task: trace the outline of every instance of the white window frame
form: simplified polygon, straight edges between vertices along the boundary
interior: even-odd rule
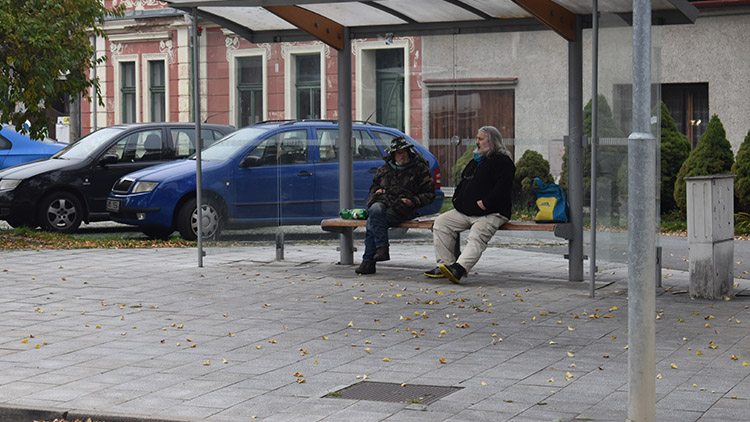
[[[251,49],[232,50],[227,53],[229,72],[229,99],[230,109],[229,124],[238,127],[237,114],[235,111],[239,108],[237,92],[237,59],[245,57],[254,57],[261,56],[262,60],[262,86],[263,120],[268,120],[268,51],[264,48],[255,48]]]
[[[404,56],[404,132],[410,136],[411,122],[411,100],[410,95],[411,89],[410,85],[411,79],[410,71],[411,67],[410,50],[410,39],[398,39],[387,45],[382,41],[364,41],[355,44],[355,96],[356,100],[355,111],[356,120],[365,120],[376,111],[376,76],[375,51],[381,49],[402,49]]]
[[[164,65],[165,97],[165,122],[170,122],[170,87],[169,64],[169,55],[165,53],[155,53],[151,54],[141,54],[142,63],[143,87],[144,85],[142,102],[143,106],[143,122],[151,122],[151,88],[149,63],[155,61],[162,61]]]
[[[121,63],[126,62],[135,62],[135,99],[136,103],[135,122],[141,122],[141,65],[140,55],[118,55],[113,57],[114,97],[114,110],[115,124],[122,124],[122,96],[121,92],[122,86],[122,80]]]
[[[325,46],[321,43],[306,45],[287,45],[282,48],[283,52],[284,66],[284,86],[285,92],[284,97],[285,115],[287,119],[297,119],[296,82],[296,55],[303,55],[320,54],[320,65],[321,115],[321,119],[327,119],[327,103],[326,99],[327,95],[326,86],[326,67]]]

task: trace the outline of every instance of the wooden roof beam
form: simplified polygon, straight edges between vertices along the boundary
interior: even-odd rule
[[[570,42],[576,41],[576,15],[572,12],[556,3],[550,0],[512,0],[518,5],[531,14],[551,29]]]
[[[290,23],[300,29],[339,51],[343,50],[344,26],[336,22],[318,14],[298,6],[265,6],[265,9]]]

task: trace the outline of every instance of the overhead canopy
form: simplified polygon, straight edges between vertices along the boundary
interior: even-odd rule
[[[575,41],[575,18],[580,16],[582,28],[590,26],[592,11],[592,0],[374,0],[370,1],[338,0],[169,0],[168,4],[172,7],[187,11],[197,10],[198,15],[233,31],[249,41],[258,43],[292,41],[317,38],[338,49],[342,48],[343,27],[348,27],[351,39],[371,38],[391,33],[395,36],[514,31],[552,29],[569,41]],[[694,23],[698,11],[685,0],[652,0],[653,24],[677,24]],[[599,2],[598,11],[602,13],[622,14],[629,22],[633,7],[633,0],[608,0]]]

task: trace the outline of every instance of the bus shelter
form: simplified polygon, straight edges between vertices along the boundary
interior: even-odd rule
[[[366,1],[345,0],[170,0],[168,4],[193,15],[194,62],[199,63],[198,19],[210,21],[253,43],[278,43],[317,39],[335,51],[338,59],[337,93],[339,166],[339,208],[353,208],[352,147],[352,50],[358,40],[379,39],[387,43],[398,37],[476,35],[501,32],[518,33],[552,31],[563,40],[567,49],[567,64],[556,72],[568,75],[566,80],[551,82],[567,85],[567,92],[556,100],[567,104],[566,134],[568,199],[572,232],[568,245],[569,281],[584,281],[584,176],[585,148],[592,156],[590,213],[591,237],[591,293],[593,297],[596,267],[597,187],[597,149],[607,150],[607,143],[598,138],[599,81],[609,76],[599,72],[599,66],[630,67],[629,80],[617,86],[629,88],[631,121],[627,140],[621,140],[620,153],[627,151],[626,182],[627,192],[624,211],[618,218],[627,219],[627,256],[629,268],[629,337],[630,362],[629,419],[634,420],[653,420],[655,411],[654,392],[654,293],[656,278],[657,191],[658,139],[651,111],[659,93],[653,95],[651,82],[658,67],[658,55],[652,45],[652,29],[654,25],[694,23],[698,11],[685,0],[582,1],[578,0],[381,0]],[[631,39],[614,31],[614,41],[603,49],[599,47],[599,25],[626,26]],[[591,140],[584,136],[584,73],[591,83]],[[351,230],[340,236],[341,264],[353,264],[353,240]],[[543,42],[519,47],[543,58],[550,44]],[[201,110],[197,66],[193,76],[196,110]],[[584,30],[589,30],[591,60],[584,58]],[[461,52],[454,48],[453,73],[460,73],[460,65],[454,57]],[[203,252],[199,236],[199,266],[202,265]],[[489,51],[471,51],[474,55],[485,56]],[[200,171],[198,167],[198,192],[200,204]],[[196,119],[196,133],[200,133],[200,119]],[[591,65],[590,71],[583,68],[586,61]],[[617,149],[609,155],[617,157]],[[201,164],[199,151],[197,166]]]

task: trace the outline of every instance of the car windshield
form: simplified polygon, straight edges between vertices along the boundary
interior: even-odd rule
[[[205,161],[225,161],[231,156],[239,150],[243,148],[259,137],[268,132],[269,129],[257,127],[246,127],[230,134],[205,149],[201,153],[201,159]],[[190,158],[195,160],[195,154]]]
[[[70,159],[74,160],[87,158],[94,152],[98,150],[100,146],[108,142],[126,129],[119,127],[108,127],[96,131],[82,138],[78,141],[64,148],[52,156],[52,158],[59,159]]]

